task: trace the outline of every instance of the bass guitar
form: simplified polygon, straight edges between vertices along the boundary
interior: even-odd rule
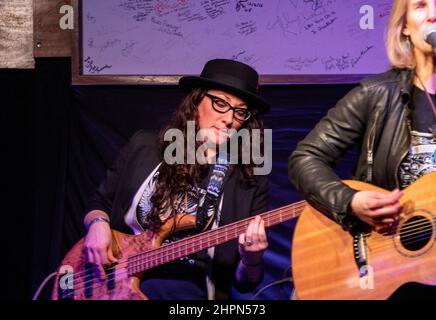
[[[140,290],[140,281],[146,271],[156,267],[206,249],[229,241],[238,238],[240,234],[244,233],[249,223],[253,217],[242,220],[208,231],[188,237],[178,241],[162,245],[163,242],[171,233],[194,228],[195,224],[195,217],[188,215],[179,215],[174,219],[169,219],[156,234],[149,231],[139,235],[130,235],[112,230],[113,244],[113,251],[119,262],[106,268],[102,271],[93,264],[87,263],[83,249],[84,239],[75,244],[62,261],[55,278],[55,283],[52,293],[52,299],[89,300],[135,300],[148,299]],[[260,215],[265,222],[266,228],[296,217],[302,212],[305,202],[301,201],[273,210],[269,211]]]

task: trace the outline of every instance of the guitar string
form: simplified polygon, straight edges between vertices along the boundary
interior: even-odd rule
[[[410,235],[417,234],[416,231],[415,233],[417,227],[428,224],[428,220],[424,221],[410,223],[410,225],[405,227],[401,228],[401,234],[404,236]],[[385,236],[391,235],[396,232],[395,230],[391,229],[390,229],[383,232],[379,232],[380,235]],[[364,234],[366,236],[370,236],[372,232]],[[136,255],[137,256],[139,256],[145,253],[140,253]],[[421,233],[422,232],[418,230],[418,234]],[[152,249],[155,250],[159,250],[159,248],[155,248],[157,249]],[[202,234],[200,234],[196,236],[202,236]],[[148,251],[146,252],[148,253],[152,250]],[[134,255],[135,256],[131,256],[132,258],[136,256]],[[301,209],[301,206],[300,208],[297,209]]]
[[[150,259],[148,258],[153,257],[153,261],[157,261],[158,263],[164,259],[171,255],[172,256],[175,254],[173,253],[178,253],[178,251],[173,250],[173,252],[171,252],[165,256],[166,255],[160,255],[159,259],[154,259],[153,255],[148,255],[143,258],[147,258],[147,262]],[[139,261],[135,261],[136,265],[135,267],[139,267],[144,266],[144,262],[141,262],[141,260],[137,260]],[[185,251],[188,249],[193,248],[192,246],[190,247],[186,247],[186,245],[184,249]],[[120,264],[117,264],[118,268],[120,268]],[[128,262],[129,261],[125,261],[124,263]],[[423,231],[419,232],[422,233],[422,232]],[[79,283],[81,282],[79,281],[78,281]],[[414,242],[416,241],[411,241]],[[410,242],[409,240],[408,242]],[[158,247],[157,249],[159,249]],[[151,267],[153,267],[152,265]],[[90,281],[92,281],[91,279]],[[195,246],[194,247],[195,249]]]
[[[96,288],[100,287],[107,286],[107,283],[102,283],[99,281],[104,279],[99,279],[98,280],[96,280],[100,282],[95,283],[92,285],[88,285],[87,282],[89,281],[82,281],[83,287],[77,286],[74,287],[74,292],[69,292],[63,296],[63,298],[71,296],[74,296],[75,292],[76,292],[79,290],[85,290],[92,287],[96,287]],[[338,271],[336,267],[336,272]],[[106,280],[106,279],[103,280],[107,281]],[[372,251],[374,254],[373,250]],[[77,288],[78,287],[80,288]]]
[[[312,264],[310,265],[317,265],[322,264],[323,258],[326,256],[320,255],[317,256],[321,259],[311,259],[310,263]],[[333,273],[337,273],[335,272],[340,271],[341,265],[340,263],[338,266],[335,266],[334,270],[332,270]],[[345,268],[348,268],[346,265]],[[353,265],[355,266],[354,262]],[[373,253],[372,250],[371,253]],[[370,263],[369,265],[371,265]],[[301,251],[300,252],[301,254]]]
[[[169,249],[164,246],[135,255],[128,258],[130,260],[123,259],[123,262],[117,264],[119,266],[123,263],[129,262],[133,264],[133,263],[137,263],[141,262],[141,258],[147,258],[147,260],[157,261],[159,259],[167,258],[168,256],[180,253],[184,253],[188,250],[196,247],[198,245],[187,245],[185,240],[183,243],[173,243],[172,249]],[[246,226],[242,225],[233,226],[232,230],[226,233],[231,233],[240,234],[243,230]],[[222,236],[218,235],[207,237],[210,239],[209,242],[213,242],[222,239],[226,240],[227,236]],[[276,219],[273,217],[268,219],[269,222],[278,222],[282,219]],[[76,274],[77,278],[82,275],[86,276],[86,272]],[[155,251],[162,251],[162,250],[167,252],[167,254],[163,255],[159,252]],[[238,229],[242,229],[242,231],[235,233]],[[194,242],[191,237],[188,242]],[[132,257],[139,259],[135,261]],[[155,259],[156,255],[160,258]],[[231,238],[237,238],[235,236]]]
[[[388,231],[384,233],[378,233],[384,236],[393,235],[391,234],[396,233],[399,231],[401,236],[413,235],[414,233],[413,232],[419,227],[423,227],[428,226],[429,228],[427,229],[432,230],[433,228],[433,224],[432,222],[428,220],[423,220],[425,221],[417,221],[409,223],[410,224],[405,227],[401,228],[397,227]]]
[[[185,252],[189,249],[195,248],[195,246],[187,246],[184,242],[188,239],[183,239],[178,243],[174,242],[172,253],[164,255],[158,252],[152,252],[154,251],[163,250],[164,246],[135,255],[128,258],[120,260],[116,265],[117,269],[126,269],[126,267],[122,265],[127,264],[127,269],[129,268],[129,263],[132,263],[131,258],[136,257],[140,259],[142,255],[146,255],[147,261],[152,261],[156,262],[162,261],[163,257],[166,259],[170,256],[174,256],[175,253]],[[305,201],[300,201],[294,204],[286,206],[278,209],[272,210],[261,215],[271,215],[271,217],[264,219],[271,223],[275,223],[276,224],[283,220],[282,218],[277,219],[273,216],[281,215],[283,211],[288,211],[289,208],[293,208],[293,212],[291,212],[290,216],[296,216],[298,211],[303,210]],[[82,289],[91,288],[92,286],[87,286],[88,282],[94,281],[94,279],[86,279],[86,271],[82,271],[74,275],[74,290]],[[242,224],[245,222],[247,223],[254,217],[252,217],[224,226],[229,229],[235,231],[242,229],[239,234],[243,232],[246,227]],[[207,232],[190,237],[189,242],[192,242],[194,237],[204,237],[206,233],[215,231],[218,229],[214,229]],[[208,237],[214,241],[228,238],[218,235],[218,237]],[[81,283],[85,287],[80,288]],[[135,262],[137,265],[141,260]],[[180,246],[185,249],[180,250]],[[169,251],[166,247],[164,251]],[[158,259],[154,258],[159,255]],[[84,277],[86,280],[82,280]],[[176,258],[171,260],[176,260]],[[100,284],[101,286],[105,284]],[[70,295],[75,293],[71,293]]]
[[[433,233],[433,227],[428,228],[418,232],[412,233],[406,237],[402,237],[398,240],[407,250],[407,246],[421,241],[425,239],[429,239],[429,241],[435,241],[430,237]],[[397,235],[393,235],[390,237],[382,240],[376,245],[369,245],[368,248],[372,253],[378,253],[389,247],[391,247],[393,239]]]
[[[301,210],[301,205],[305,206],[305,201],[300,201],[293,204],[292,204],[274,210],[268,211],[270,212],[265,213],[265,215],[269,214],[280,213],[283,211],[293,207],[297,208],[297,210]],[[204,236],[207,232],[204,233],[195,235],[191,237],[187,240],[188,239],[182,239],[181,242],[185,240],[189,241],[193,241],[191,240],[196,237],[200,237]],[[156,248],[151,250],[147,251],[147,254],[149,254],[153,251],[158,251],[162,248]],[[139,253],[135,255],[133,255],[129,258],[133,259],[145,253]],[[244,220],[236,222],[234,224],[238,224],[250,219],[250,218]],[[385,235],[387,235],[392,232],[390,231],[386,231]],[[368,233],[364,235],[367,236],[371,234],[372,233]],[[173,245],[177,245],[177,242],[174,242]],[[228,227],[232,225],[232,224],[230,224],[225,227]],[[208,232],[212,232],[215,230],[211,230]],[[80,276],[80,273],[76,275]],[[83,272],[84,274],[87,272]],[[158,254],[160,253],[155,253]]]
[[[135,261],[130,261],[133,265],[132,264],[131,268],[139,267],[142,268],[146,266],[151,263],[151,267],[148,267],[148,269],[152,268],[154,263],[152,262],[157,262],[158,264],[166,259],[171,256],[173,257],[175,253],[176,254],[177,254],[181,252],[186,252],[186,250],[194,248],[195,250],[195,246],[190,246],[190,247],[185,245],[184,250],[180,251],[175,249],[181,249],[176,247],[175,245],[172,251],[173,252],[166,252],[166,255],[162,255],[157,252],[154,254],[147,254],[152,250],[148,251],[145,253],[141,253],[137,255],[139,260]],[[83,281],[79,281],[79,280],[81,276],[80,272],[74,276],[78,279],[76,280],[78,284],[84,283],[85,287],[86,286],[86,282],[94,281],[92,279]],[[117,268],[121,268],[122,264],[126,263],[129,264],[129,263],[128,259],[117,264]],[[273,210],[269,213],[274,213],[274,211],[279,211],[277,212],[283,211],[287,208],[285,207],[279,209]],[[410,226],[401,230],[403,230],[408,229],[406,228],[412,229],[420,224],[415,223],[415,226]],[[408,235],[413,235],[413,231],[412,233],[403,233],[403,236]],[[427,231],[433,229],[430,227],[423,231]],[[422,235],[422,230],[417,233],[414,234],[417,234]],[[145,261],[141,261],[141,258],[146,258],[146,263]],[[82,276],[83,274],[86,278],[86,272],[82,272]],[[245,220],[237,222],[237,224],[241,223]],[[407,242],[402,242],[405,243],[410,243],[410,241],[405,241]],[[155,258],[156,255],[160,256],[158,257],[160,258]],[[200,234],[199,236],[204,236],[204,234]],[[303,204],[304,200],[299,204]],[[159,250],[159,248],[157,248],[153,250],[155,250]],[[296,209],[299,206],[295,205]],[[426,222],[424,222],[424,224],[429,224]],[[219,236],[218,239],[213,240],[217,240],[221,238]],[[177,258],[169,260],[176,260]],[[234,227],[238,227],[236,224]],[[164,263],[169,262],[168,260]],[[182,247],[184,246],[181,243]],[[301,207],[297,209],[301,209]],[[418,239],[418,241],[420,240],[422,239]],[[411,242],[415,242],[417,241],[413,241]],[[272,218],[268,219],[271,220]],[[391,233],[391,230],[390,232],[387,233]],[[140,256],[143,255],[143,257]],[[226,225],[229,226],[231,225]]]
[[[87,280],[85,277],[85,280],[79,281],[81,280],[77,277],[75,282],[74,288],[75,290],[79,290],[83,289],[90,288],[93,286],[91,285],[88,286],[89,282],[93,281],[95,280],[91,279]],[[159,264],[163,264],[159,262],[162,262],[167,258],[170,257],[170,261],[176,259],[172,259],[174,258],[174,253],[170,253],[165,255],[161,255],[161,257],[157,259],[153,259],[152,262],[156,262]],[[128,264],[127,269],[127,270],[137,267],[145,266],[144,262],[143,264],[137,262],[136,265],[129,266]],[[120,269],[122,268],[120,267],[128,261],[124,259],[124,261],[116,266],[119,270]],[[186,250],[186,249],[195,248],[195,246],[190,246],[181,251],[182,252]],[[100,283],[99,285],[97,281],[97,286],[101,286],[106,284]],[[71,294],[67,294],[67,296],[70,295],[75,294],[72,292]],[[150,269],[155,266],[150,266],[152,267],[148,267],[148,269]],[[221,237],[222,239],[226,239],[225,237]],[[134,275],[133,271],[130,275]],[[280,222],[280,219],[276,220]],[[127,271],[127,274],[131,272]],[[100,279],[96,280],[99,281]],[[80,285],[83,284],[83,286]],[[142,270],[145,271],[147,270]]]
[[[195,242],[197,238],[205,237],[210,238],[210,233],[218,233],[215,231],[219,229],[209,230],[209,231],[194,235],[188,238],[183,239],[172,243],[171,246],[174,247],[181,246],[185,245],[185,242]],[[272,210],[261,215],[271,215],[271,218],[266,219],[271,220],[277,215],[282,215],[282,211],[286,211],[290,207],[295,207],[294,211],[300,211],[304,206],[304,201],[301,201],[293,205],[289,205],[278,209]],[[156,251],[167,250],[169,249],[163,246],[155,248],[128,257],[132,260],[136,258],[139,258],[146,253],[148,257],[153,257],[153,253],[158,256],[161,253]],[[254,218],[252,217],[242,220],[223,226],[227,229],[229,229],[227,233],[231,231],[235,232],[237,228],[243,228],[247,227],[243,224],[247,223]],[[297,213],[291,213],[291,215],[295,215]],[[87,272],[83,272],[84,275]],[[79,273],[75,275],[81,275]]]
[[[299,215],[299,214],[305,206],[305,202],[304,200],[283,207],[271,210],[259,215],[266,220],[271,221],[277,216],[283,215],[283,211],[289,211],[290,208],[294,212],[286,213],[292,217],[290,218],[285,218],[285,220],[288,220]],[[254,217],[250,217],[245,219],[238,221],[232,223],[224,226],[221,228],[231,229],[234,233],[236,228],[246,228],[248,224]],[[205,232],[194,235],[184,239],[180,240],[180,243],[185,242],[190,242],[195,241],[194,239],[198,238],[205,237],[209,238],[211,233],[219,233],[217,229],[213,229]],[[143,252],[130,256],[130,258],[134,258],[153,251],[157,251],[163,247],[160,247],[144,252]],[[179,242],[174,242],[171,244],[175,244]]]
[[[405,246],[415,243],[421,240],[420,237],[425,235],[424,232],[431,234],[435,227],[433,223],[428,228],[422,229],[421,226],[428,225],[428,221],[423,223],[418,223],[414,226],[409,228],[408,232],[402,232],[400,231],[404,229],[397,229],[396,231],[392,231],[384,233],[379,233],[379,235],[386,237],[377,245],[371,245],[370,249],[375,252],[390,246],[393,238],[399,235],[398,230],[403,239],[408,239],[400,242]],[[319,249],[327,245],[320,242],[316,245],[313,245],[308,248],[308,251],[316,249],[321,250]],[[366,236],[371,236],[371,233],[363,235]],[[403,237],[405,235],[408,237]]]
[[[410,230],[411,232],[396,234],[396,233],[385,239],[385,241],[391,242],[393,237],[400,237],[399,241],[406,247],[411,244],[415,243],[427,238],[431,239],[430,235],[434,234],[434,225],[427,226],[429,225],[424,223],[419,226],[419,231],[414,230]],[[386,247],[390,246],[390,243],[385,243],[381,242],[377,245],[371,246],[371,249],[375,252],[379,251],[386,248]],[[428,225],[424,228],[420,227],[423,225]]]
[[[416,235],[422,235],[423,231],[427,232],[436,228],[436,218],[432,214],[432,219],[419,220],[411,223],[409,225],[402,228],[396,225],[394,229],[388,229],[384,232],[378,233],[383,236],[390,236],[388,235],[397,236],[406,236],[408,237]],[[429,196],[425,197],[422,193],[422,198],[427,200],[420,204],[426,208],[426,204],[431,203],[431,197]],[[382,242],[378,245],[374,245],[373,249],[382,249],[384,246]],[[413,239],[415,240],[410,243],[407,241],[401,242],[405,245],[409,244],[414,243],[421,240],[421,239],[416,240],[416,238]],[[417,232],[418,227],[427,226],[425,225],[430,225],[424,230],[418,230]],[[364,235],[369,236],[373,232]],[[400,218],[399,222],[401,220],[401,216]],[[398,231],[400,233],[397,235]]]
[[[84,281],[84,286],[85,290],[87,288],[93,287],[91,286],[87,286],[87,282],[86,284],[87,281]],[[412,243],[417,241],[408,241],[408,243]],[[102,283],[99,285],[102,286],[106,284]],[[158,260],[159,263],[162,260]],[[72,294],[67,294],[70,295],[75,293],[70,293]],[[81,290],[79,289],[81,288],[77,289],[75,290]],[[374,250],[371,251],[374,252]],[[138,268],[140,266],[139,264]]]
[[[93,285],[87,285],[85,282],[84,285],[82,288],[82,289],[85,289],[90,288],[94,286],[97,290],[98,287],[107,286],[107,283],[101,283],[102,282],[98,281],[99,282]],[[76,286],[74,292],[72,292],[68,292],[68,293],[63,295],[63,299],[64,298],[71,296],[74,296],[74,293],[81,289],[81,288],[76,288],[79,286]],[[107,279],[103,279],[101,280],[105,280]],[[120,281],[118,280],[119,281],[114,281],[116,282]]]
[[[318,274],[316,277],[317,273],[311,274],[311,277],[309,281],[312,282],[316,283],[318,278],[319,279],[319,283],[321,283],[324,277],[334,274],[336,278],[338,273],[339,274],[344,271],[346,272],[349,271],[349,267],[345,264],[341,264],[332,268],[326,268],[322,274]],[[323,260],[323,256],[322,255],[318,255],[319,259],[310,261],[311,265],[319,265],[324,263],[326,263],[321,260]],[[383,266],[383,268],[378,272],[390,273],[390,269],[385,266]],[[373,246],[369,245],[368,248],[372,256],[376,253],[374,249],[373,251]],[[410,241],[407,243],[411,244],[417,241]],[[324,246],[328,246],[330,244],[326,243],[328,244],[324,244]],[[397,268],[396,266],[392,266],[391,268]],[[303,286],[302,282],[300,282],[300,286]],[[385,239],[390,241],[393,239]],[[323,246],[317,246],[318,248]],[[301,255],[301,250],[300,253]]]

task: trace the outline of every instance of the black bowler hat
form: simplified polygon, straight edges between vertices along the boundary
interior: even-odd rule
[[[214,89],[221,89],[230,92],[246,102],[249,108],[257,109],[262,113],[267,113],[270,109],[269,104],[258,95],[258,73],[251,67],[243,63],[234,60],[222,59],[215,59],[207,62],[204,67],[200,76],[188,76],[182,77],[179,81],[180,86],[187,91],[198,87],[202,87]]]

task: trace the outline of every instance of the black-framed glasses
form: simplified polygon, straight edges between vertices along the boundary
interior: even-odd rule
[[[229,111],[229,110],[233,110],[234,112],[233,114],[235,118],[241,121],[245,121],[249,119],[251,115],[251,112],[244,108],[242,108],[232,107],[229,103],[222,99],[216,96],[207,93],[204,95],[210,98],[212,102],[212,106],[214,110],[220,113],[225,113]]]

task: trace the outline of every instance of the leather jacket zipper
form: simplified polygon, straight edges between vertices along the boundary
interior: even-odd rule
[[[373,151],[375,136],[376,126],[379,113],[379,109],[375,114],[372,127],[370,131],[367,148],[367,167],[366,182],[370,183],[372,180],[373,172],[372,168],[373,164]]]

